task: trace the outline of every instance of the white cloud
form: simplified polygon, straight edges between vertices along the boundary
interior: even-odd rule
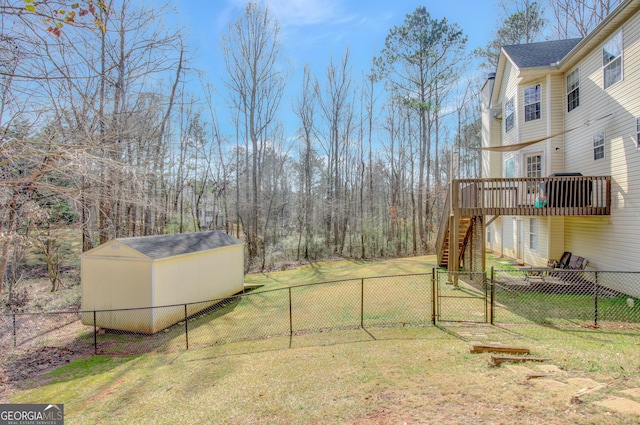
[[[283,26],[295,26],[321,24],[335,19],[341,15],[340,9],[341,9],[340,1],[332,0],[265,0],[271,10],[278,18]]]
[[[283,27],[292,26],[298,26],[322,24],[345,18],[342,4],[344,0],[258,0],[268,5],[269,9],[278,20]],[[248,0],[231,0],[229,1],[237,7],[244,7]]]

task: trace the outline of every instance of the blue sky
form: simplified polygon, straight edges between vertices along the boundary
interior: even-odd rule
[[[432,17],[440,19],[446,17],[448,21],[457,23],[469,38],[468,45],[469,52],[480,46],[485,46],[493,36],[497,21],[496,17],[497,7],[493,1],[463,0],[448,1],[380,0],[265,0],[271,11],[281,24],[284,55],[294,67],[294,72],[290,85],[297,93],[304,65],[308,62],[317,76],[322,76],[331,56],[337,61],[342,58],[346,49],[350,49],[354,79],[369,68],[372,56],[378,54],[390,29],[395,25],[402,25],[406,14],[413,12],[419,6],[426,6]],[[213,84],[220,90],[225,70],[220,48],[220,36],[227,31],[228,23],[241,15],[246,2],[242,0],[176,0],[179,13],[189,33],[189,47],[197,47],[197,59],[194,65],[207,72]],[[292,102],[285,99],[282,106],[286,109]]]

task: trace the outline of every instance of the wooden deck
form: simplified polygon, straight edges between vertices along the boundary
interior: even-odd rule
[[[566,177],[519,178],[474,179],[453,180],[451,188],[452,198],[458,200],[452,204],[453,214],[463,216],[506,215],[535,216],[602,216],[610,215],[611,201],[611,176],[572,176]]]
[[[457,271],[460,263],[460,258],[465,250],[468,233],[474,226],[469,224],[474,218],[483,217],[478,221],[482,227],[498,216],[610,216],[611,204],[611,176],[558,176],[557,177],[523,178],[461,179],[452,181],[447,196],[436,242],[438,265],[448,267],[450,271]],[[484,250],[484,241],[476,241],[480,249]],[[494,216],[488,221],[484,220],[486,216]]]

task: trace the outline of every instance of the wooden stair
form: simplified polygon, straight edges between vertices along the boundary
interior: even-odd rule
[[[457,239],[458,246],[457,255],[461,258],[464,252],[468,238],[472,225],[472,216],[460,216]],[[444,245],[439,264],[440,267],[447,267],[450,253],[450,242],[451,236],[447,228],[446,232],[446,236],[444,240]]]

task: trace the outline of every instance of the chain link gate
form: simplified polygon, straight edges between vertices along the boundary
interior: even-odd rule
[[[456,285],[449,281],[449,272],[440,270],[435,271],[435,312],[434,316],[437,321],[446,322],[492,323],[493,312],[492,305],[493,296],[491,290],[492,286],[484,272],[458,272],[458,281]]]

